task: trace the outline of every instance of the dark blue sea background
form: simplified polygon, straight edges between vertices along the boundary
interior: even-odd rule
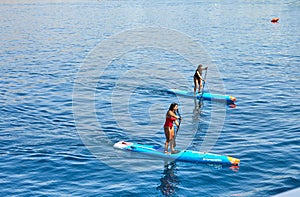
[[[0,186],[0,196],[261,196],[271,196],[300,187],[300,103],[300,21],[300,2],[295,0],[238,0],[186,1],[182,0],[122,1],[113,0],[93,1],[0,1]],[[157,145],[163,145],[165,138],[163,130],[164,117],[170,103],[179,102],[179,108],[183,119],[177,135],[177,149],[203,150],[241,159],[239,168],[227,166],[162,161],[113,149],[113,144],[121,140]],[[214,93],[222,92],[238,98],[234,106],[218,102],[203,101],[199,103],[190,98],[176,96],[166,92],[167,87],[192,91],[194,71],[199,63],[209,67],[204,90]],[[279,23],[270,23],[273,17],[280,17]]]

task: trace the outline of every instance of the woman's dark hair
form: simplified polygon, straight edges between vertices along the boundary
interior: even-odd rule
[[[178,106],[178,104],[174,102],[174,103],[171,104],[169,108],[169,110],[173,110],[176,105]]]

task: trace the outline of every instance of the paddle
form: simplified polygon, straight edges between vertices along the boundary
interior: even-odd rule
[[[176,147],[176,143],[175,140],[180,127],[181,121],[181,116],[178,109],[177,110],[176,112],[179,117],[178,120],[178,124],[174,137],[174,145],[173,143],[174,149]]]
[[[199,101],[202,102],[203,100],[204,88],[206,80],[207,72],[208,67],[206,67],[205,76],[204,74],[204,79],[202,79],[203,83],[201,92],[201,96],[198,98],[200,98]]]
[[[203,82],[202,91],[202,96],[204,92],[204,87],[206,82],[207,70],[209,68],[206,68],[205,74]]]
[[[178,123],[179,124],[176,131],[176,135],[177,135],[181,122],[181,116],[178,109],[177,108],[177,113],[179,117],[178,120],[179,120]]]

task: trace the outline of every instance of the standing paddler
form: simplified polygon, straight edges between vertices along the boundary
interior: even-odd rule
[[[203,79],[202,75],[202,71],[205,70],[209,69],[207,68],[209,67],[201,68],[203,67],[202,64],[199,64],[198,67],[195,72],[194,77],[194,94],[196,94],[197,87],[198,85],[198,92],[199,94],[202,90],[202,81],[206,82],[205,81],[205,79]]]

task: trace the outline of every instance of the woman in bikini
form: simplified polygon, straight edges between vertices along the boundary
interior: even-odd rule
[[[200,64],[195,72],[194,77],[194,94],[196,94],[196,90],[198,85],[198,93],[200,93],[202,88],[202,81],[204,81],[204,79],[202,77],[202,72],[203,70],[207,70],[208,68],[209,67],[202,68],[202,64]]]
[[[170,149],[171,153],[175,153],[178,152],[174,150],[175,137],[174,134],[174,128],[173,124],[175,121],[176,126],[179,127],[179,123],[178,123],[177,119],[181,118],[175,114],[178,109],[178,104],[176,103],[172,103],[169,108],[168,112],[166,114],[166,120],[164,126],[164,130],[166,138],[165,147],[165,153],[169,154],[168,149],[168,148],[170,144]]]

